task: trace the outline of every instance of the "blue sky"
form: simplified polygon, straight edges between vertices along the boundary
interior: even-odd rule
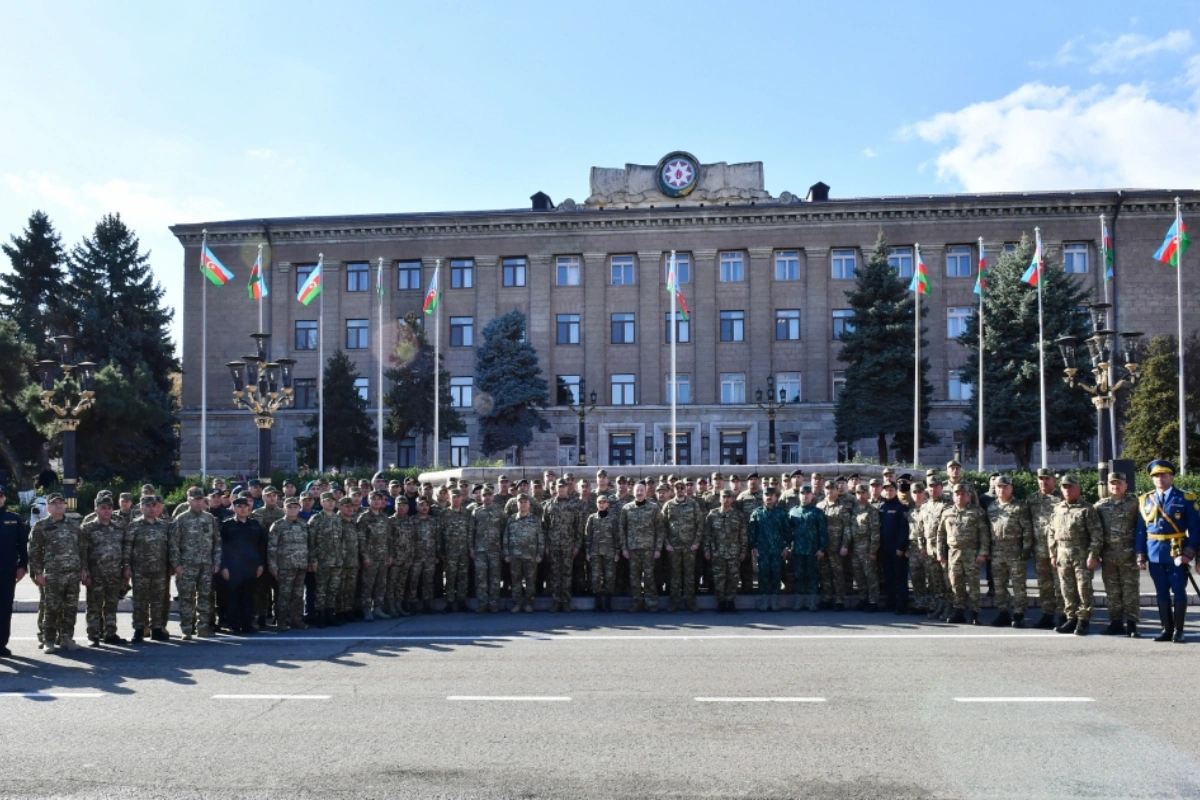
[[[118,210],[140,236],[172,307],[181,307],[182,250],[166,229],[171,223],[232,218],[525,207],[539,189],[556,200],[587,198],[589,167],[655,162],[672,149],[688,150],[705,162],[763,161],[768,191],[802,193],[819,179],[831,185],[835,197],[956,192],[1124,187],[1197,188],[1200,175],[1200,2],[1010,2],[1002,5],[950,2],[518,2],[5,3],[0,10],[0,93],[6,113],[0,129],[0,238],[20,232],[34,208],[47,211],[69,245],[88,233],[102,214]]]

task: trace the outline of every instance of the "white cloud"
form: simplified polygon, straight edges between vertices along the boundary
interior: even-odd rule
[[[1089,69],[1094,74],[1119,72],[1136,62],[1148,59],[1162,53],[1183,53],[1192,47],[1192,36],[1188,30],[1174,30],[1158,39],[1153,39],[1143,34],[1123,34],[1113,41],[1096,43],[1090,47],[1096,59]]]
[[[876,151],[870,147],[866,147],[862,152],[863,157],[870,159],[875,158],[879,155]]]
[[[1200,161],[1188,156],[1200,149],[1200,113],[1196,108],[1176,107],[1151,99],[1145,86],[1123,85],[1111,92],[1099,87],[1080,91],[1031,82],[1000,99],[971,105],[957,111],[942,113],[905,129],[901,134],[912,135],[942,147],[935,159],[938,177],[973,192],[1131,187],[1172,187],[1200,185]],[[1200,62],[1195,67],[1200,79]]]

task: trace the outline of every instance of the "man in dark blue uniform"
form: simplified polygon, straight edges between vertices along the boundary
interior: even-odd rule
[[[27,545],[29,534],[28,526],[21,517],[9,510],[6,504],[6,488],[0,485],[0,658],[12,655],[7,646],[10,636],[15,586],[26,574],[28,559]]]
[[[1184,643],[1184,623],[1187,604],[1186,590],[1189,566],[1200,546],[1200,507],[1196,495],[1173,487],[1175,466],[1167,460],[1157,460],[1150,463],[1148,470],[1156,489],[1140,496],[1135,547],[1139,569],[1148,569],[1155,584],[1159,614],[1164,628],[1155,641]]]
[[[896,484],[891,481],[883,482],[882,491],[883,502],[879,505],[880,527],[880,559],[893,611],[896,615],[906,615],[909,589],[908,576],[908,555],[910,530],[906,507],[898,498]]]
[[[233,501],[235,517],[227,520],[221,524],[221,575],[226,583],[228,607],[226,617],[228,627],[235,632],[246,634],[256,632],[257,628],[254,624],[254,596],[255,580],[262,575],[266,561],[267,537],[258,521],[250,516],[251,502],[249,498],[239,497]]]

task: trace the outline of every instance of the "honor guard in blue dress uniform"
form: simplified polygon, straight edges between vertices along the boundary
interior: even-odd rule
[[[1200,505],[1195,494],[1173,487],[1175,468],[1171,461],[1157,460],[1149,463],[1148,470],[1156,489],[1140,496],[1135,548],[1139,568],[1148,568],[1156,588],[1157,604],[1163,629],[1155,641],[1184,642],[1184,623],[1187,606],[1186,592],[1189,566],[1200,546]]]

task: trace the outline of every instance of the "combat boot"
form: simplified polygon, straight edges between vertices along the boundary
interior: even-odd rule
[[[1124,635],[1126,634],[1124,623],[1118,620],[1112,620],[1106,628],[1101,633],[1101,635]]]
[[[171,637],[164,629],[160,628],[152,628],[151,639],[154,641],[158,641],[162,642],[169,641]]]
[[[1073,633],[1078,636],[1087,636],[1090,628],[1090,620],[1082,619],[1077,621],[1075,629]]]
[[[758,595],[755,599],[755,610],[760,612],[766,610],[766,597],[763,595]]]
[[[307,623],[302,618],[298,618],[298,619],[291,623],[291,627],[300,630],[306,630],[308,627]]]
[[[514,601],[510,610],[514,614],[520,613],[521,607],[518,602]]]
[[[343,617],[332,608],[328,608],[326,611],[326,615],[328,620],[328,624],[334,627],[341,627],[344,623]]]
[[[727,606],[727,613],[738,613],[736,597],[728,601]]]
[[[1078,620],[1071,618],[1065,620],[1062,624],[1053,629],[1058,633],[1063,634],[1069,634],[1074,633],[1078,624]]]
[[[1039,620],[1032,626],[1037,629],[1051,629],[1055,628],[1055,620],[1054,615],[1043,612]]]
[[[964,624],[967,622],[964,609],[960,609],[956,608],[950,616],[946,618],[945,622],[952,624]]]
[[[62,637],[58,643],[59,649],[70,651],[74,651],[79,649],[79,645],[70,637]]]
[[[977,611],[973,611],[968,614],[969,623],[974,626],[981,626],[980,613]]]
[[[1141,638],[1141,634],[1138,632],[1137,625],[1137,621],[1130,620],[1125,623],[1126,630],[1128,638]]]
[[[634,600],[631,604],[629,611],[631,613],[635,613],[643,611],[643,605],[641,600]]]
[[[870,613],[875,613],[879,611],[879,607],[878,603],[872,602],[867,602],[864,608],[865,612]]]
[[[373,616],[375,620],[387,620],[392,619],[392,615],[388,613],[383,609],[377,606],[373,611]]]
[[[933,609],[926,615],[928,619],[935,620],[944,619],[946,615],[946,611],[943,603],[939,601]]]
[[[1012,620],[1011,627],[1020,629],[1024,627],[1024,613],[1014,613],[1012,616]]]
[[[97,633],[88,633],[87,637],[91,646],[99,646],[101,643],[101,636]]]
[[[841,612],[846,610],[846,608],[844,600],[838,600],[833,603],[832,610],[836,612]]]
[[[423,600],[421,608],[422,613],[428,614],[433,613],[432,600]]]
[[[1166,642],[1171,641],[1173,637],[1174,625],[1172,606],[1168,603],[1163,603],[1159,602],[1158,607],[1162,629],[1159,635],[1155,637],[1154,641],[1159,642]]]
[[[454,612],[455,608],[455,604],[451,601],[447,599],[441,613],[445,614],[449,614]]]
[[[560,603],[557,601],[553,601],[549,610],[551,614],[552,613],[558,613],[560,610]]]
[[[1174,630],[1173,641],[1176,643],[1185,643],[1185,637],[1184,630],[1187,604],[1185,603],[1176,603],[1174,607]]]
[[[127,641],[115,633],[106,635],[102,640],[104,644],[114,645],[115,644],[126,644]]]
[[[679,604],[678,599],[672,598],[670,599],[667,611],[669,613],[677,613],[679,610]]]
[[[135,630],[132,636],[131,642],[135,644],[139,644],[143,642],[145,637],[143,630],[139,628]]]
[[[996,618],[990,625],[993,627],[1006,627],[1012,625],[1012,618],[1007,610],[1003,610]]]
[[[773,612],[777,612],[780,610],[777,595],[772,594],[768,596],[768,610]]]
[[[690,612],[695,613],[699,611],[697,601],[694,596],[687,599],[686,604],[687,610]]]
[[[405,608],[405,603],[402,602],[395,605],[395,612],[394,616],[399,617],[406,617],[410,616],[410,612]]]
[[[311,624],[318,629],[324,629],[327,625],[327,620],[326,615],[323,609],[319,610],[315,610],[311,616]]]
[[[54,654],[58,649],[56,645],[52,642],[47,642],[43,644],[42,650],[46,654]]]

